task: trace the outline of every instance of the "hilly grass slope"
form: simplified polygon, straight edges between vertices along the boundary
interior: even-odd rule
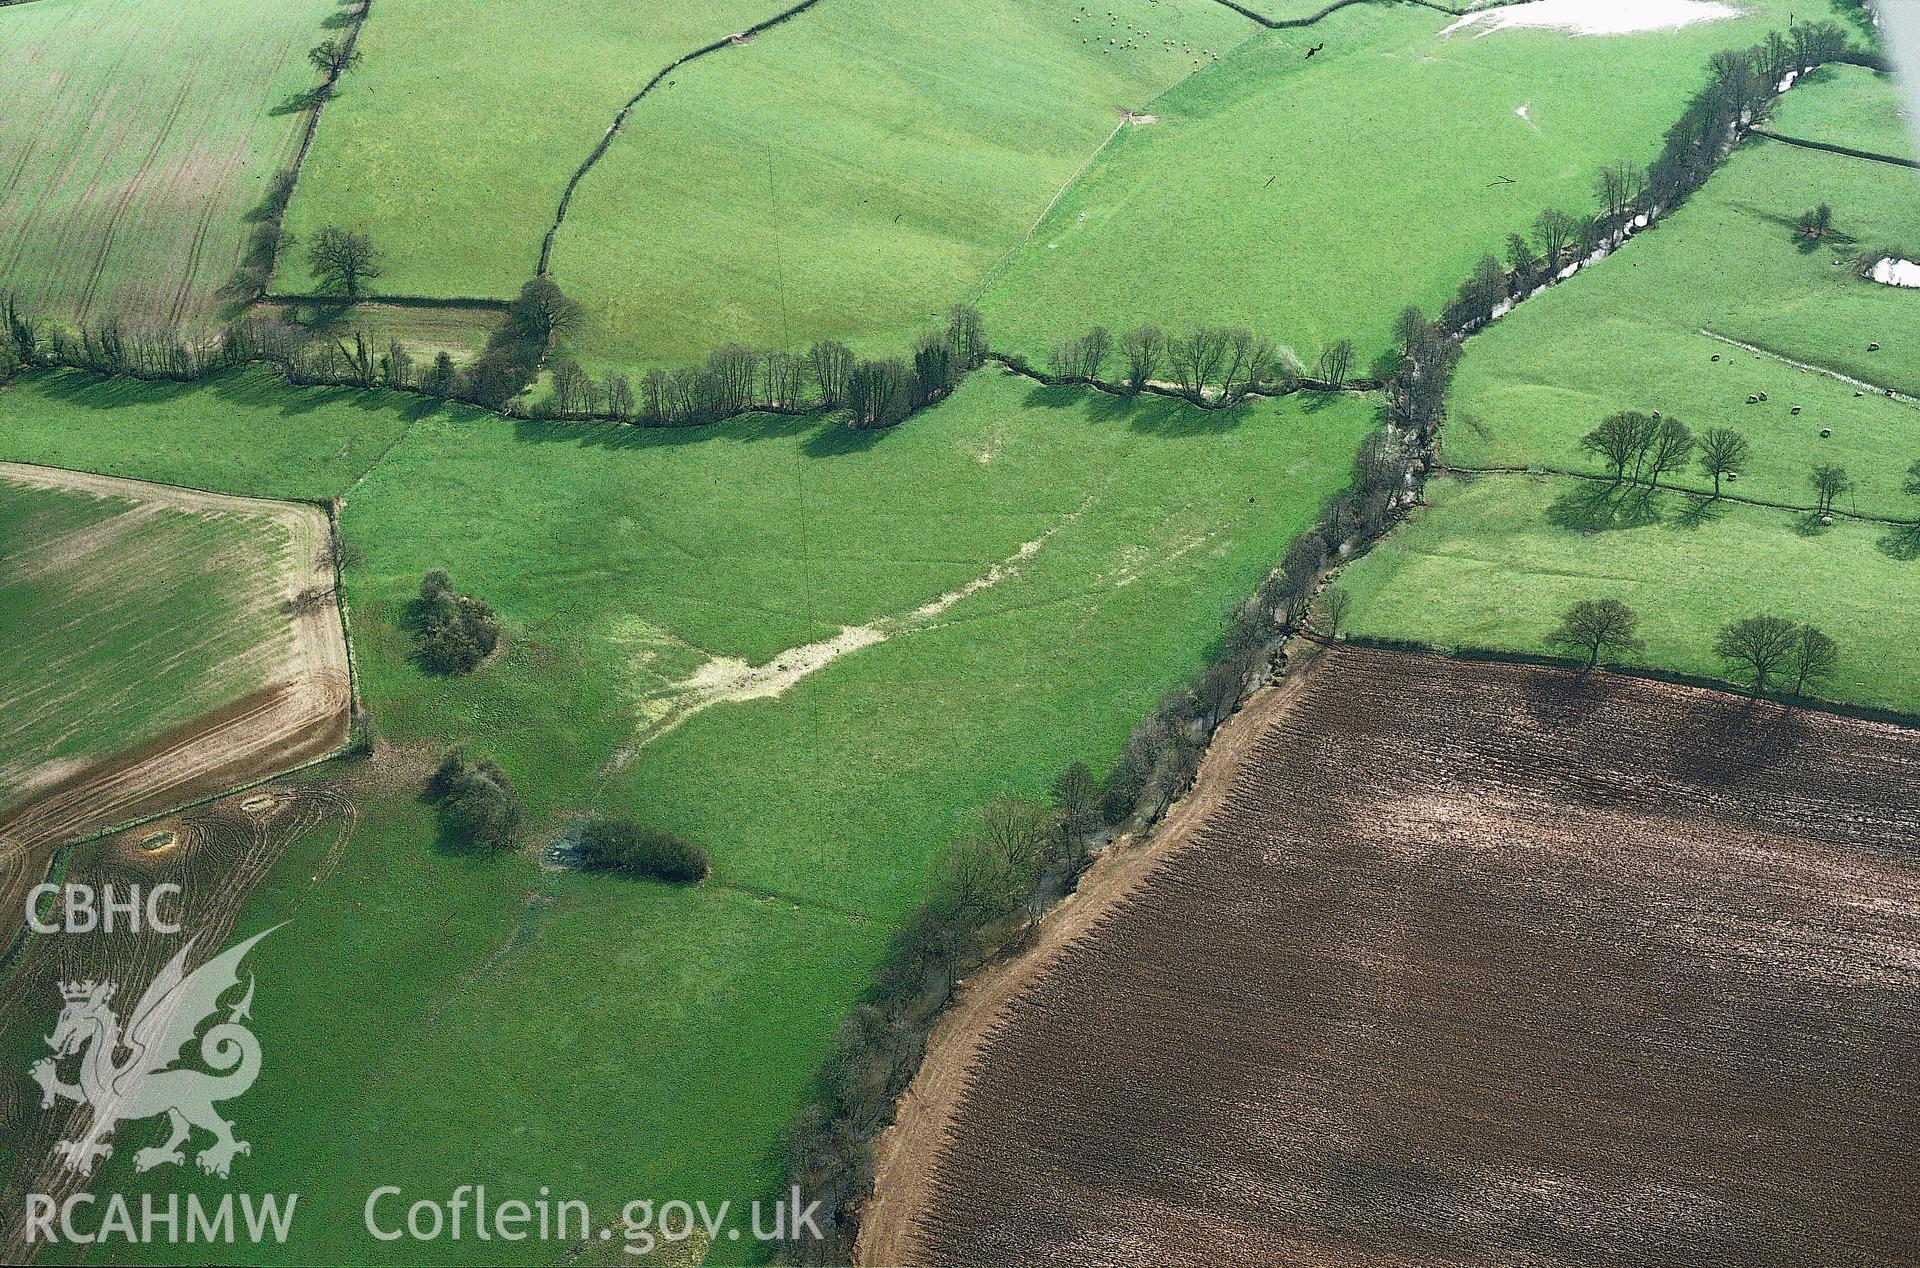
[[[1711,52],[1750,43],[1787,20],[1786,6],[1770,2],[1745,5],[1741,18],[1637,35],[1577,37],[1558,30],[1459,31],[1441,38],[1450,17],[1415,5],[1354,4],[1305,29],[1272,32],[1250,41],[1146,106],[1161,122],[1121,133],[985,291],[981,304],[1001,345],[1036,357],[1097,323],[1118,330],[1147,322],[1176,332],[1191,323],[1243,324],[1291,348],[1309,364],[1334,339],[1353,338],[1363,366],[1389,348],[1391,319],[1407,304],[1435,311],[1486,253],[1503,254],[1507,234],[1526,231],[1543,207],[1588,211],[1598,167],[1619,157],[1646,162],[1703,77]]]
[[[1015,247],[1056,195],[1132,111],[1258,29],[1223,5],[1115,0],[1096,6],[991,0],[961,6],[930,0],[830,0],[742,46],[684,67],[636,108],[602,161],[583,180],[555,244],[553,275],[589,307],[582,359],[623,365],[686,364],[731,341],[798,349],[830,336],[869,350],[900,354],[919,330],[980,284],[996,261]]]

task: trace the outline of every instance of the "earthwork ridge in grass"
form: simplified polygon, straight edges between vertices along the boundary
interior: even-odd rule
[[[675,59],[660,70],[631,98],[617,112],[612,123],[589,155],[570,177],[560,199],[553,222],[545,235],[536,270],[538,275],[546,275],[555,239],[564,221],[576,188],[588,172],[608,150],[629,114],[668,74],[690,62],[727,48],[738,45],[813,8],[820,0],[801,0],[801,2],[743,31],[727,35]]]

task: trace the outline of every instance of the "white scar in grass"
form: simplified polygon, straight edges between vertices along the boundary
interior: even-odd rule
[[[1459,19],[1440,33],[1442,38],[1464,28],[1477,28],[1481,37],[1507,28],[1560,29],[1576,35],[1619,35],[1680,28],[1699,22],[1739,17],[1741,10],[1715,0],[1534,0],[1524,3],[1476,12]]]
[[[928,630],[953,606],[1018,574],[1022,566],[1036,555],[1051,537],[1078,518],[1091,501],[1091,495],[1078,508],[1066,514],[1037,538],[1022,544],[1010,557],[991,566],[986,573],[902,615],[885,617],[867,624],[845,627],[828,639],[788,649],[760,666],[732,657],[713,657],[670,690],[663,709],[654,712],[634,742],[616,752],[606,765],[609,772],[625,768],[642,748],[700,712],[719,704],[778,698],[807,677],[850,653],[882,643],[894,636]]]
[[[1876,263],[1870,274],[1872,280],[1882,284],[1908,288],[1920,288],[1920,262],[1886,257]]]

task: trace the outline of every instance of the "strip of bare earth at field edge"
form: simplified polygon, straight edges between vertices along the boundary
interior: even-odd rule
[[[26,892],[44,876],[54,851],[64,844],[296,768],[333,752],[346,743],[350,724],[351,689],[346,642],[327,550],[330,526],[326,510],[313,505],[228,496],[67,470],[0,462],[0,480],[47,489],[134,500],[197,512],[227,511],[270,518],[286,530],[289,542],[283,588],[293,638],[266,686],[131,750],[113,754],[70,773],[0,815],[0,909],[10,932],[23,909]],[[302,595],[323,592],[324,602],[295,603]]]
[[[929,1038],[919,1070],[899,1102],[895,1121],[876,1140],[874,1199],[863,1214],[855,1263],[873,1268],[918,1262],[915,1227],[932,1197],[932,1162],[947,1139],[976,1059],[1013,1002],[1071,946],[1098,929],[1107,916],[1151,881],[1165,863],[1196,840],[1209,819],[1225,806],[1245,758],[1305,692],[1315,668],[1315,645],[1303,644],[1302,661],[1276,686],[1259,688],[1219,731],[1209,746],[1194,785],[1141,842],[1129,836],[1117,839],[1087,872],[1074,892],[1040,919],[1025,951],[993,962],[965,982]]]

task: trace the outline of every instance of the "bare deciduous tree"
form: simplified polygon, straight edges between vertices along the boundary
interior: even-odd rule
[[[1552,270],[1557,271],[1563,262],[1562,257],[1566,249],[1577,237],[1578,225],[1572,216],[1557,208],[1547,208],[1537,216],[1534,223],[1535,236],[1544,261]]]
[[[1166,339],[1158,327],[1146,325],[1127,332],[1121,339],[1121,349],[1127,363],[1127,388],[1136,395],[1152,380],[1166,351]]]
[[[1761,615],[1740,620],[1723,627],[1716,639],[1713,651],[1725,662],[1730,672],[1749,684],[1756,693],[1764,693],[1780,671],[1786,666],[1799,638],[1798,627],[1792,622],[1780,617]]]
[[[1803,624],[1797,630],[1787,657],[1786,672],[1794,681],[1793,691],[1795,695],[1805,695],[1808,689],[1823,682],[1831,676],[1837,666],[1838,650],[1833,638],[1810,624]]]
[[[1696,446],[1696,442],[1689,428],[1677,418],[1669,416],[1658,421],[1646,450],[1644,470],[1649,482],[1649,490],[1657,489],[1661,475],[1683,469]]]
[[[1351,366],[1355,349],[1351,340],[1341,339],[1328,345],[1322,352],[1316,367],[1316,376],[1329,388],[1336,391],[1344,388]],[[1418,317],[1418,309],[1408,311]]]
[[[1708,430],[1700,436],[1698,464],[1714,481],[1714,497],[1721,497],[1723,477],[1736,473],[1750,458],[1751,446],[1741,433],[1727,427],[1716,427]]]
[[[1851,480],[1845,468],[1832,464],[1821,464],[1814,467],[1809,474],[1809,482],[1816,496],[1818,512],[1824,515],[1831,512],[1837,499],[1853,488]]]
[[[1642,650],[1644,645],[1637,635],[1639,615],[1617,599],[1581,600],[1566,611],[1560,625],[1548,634],[1546,641],[1549,646],[1568,648],[1586,657],[1585,668],[1590,670],[1597,666],[1602,656]]]
[[[365,282],[381,275],[378,257],[370,241],[365,235],[330,225],[319,231],[309,248],[308,257],[310,269],[322,291],[341,294],[351,301],[360,297]]]

